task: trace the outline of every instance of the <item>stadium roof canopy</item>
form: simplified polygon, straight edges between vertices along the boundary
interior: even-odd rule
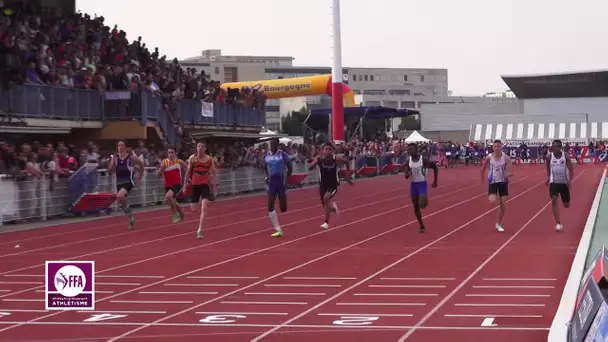
[[[555,74],[502,76],[503,80],[518,99],[560,98],[577,98],[600,97],[608,97],[608,71],[593,71],[591,72],[579,72]]]

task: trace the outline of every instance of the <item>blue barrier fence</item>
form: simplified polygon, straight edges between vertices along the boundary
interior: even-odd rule
[[[44,119],[89,120],[99,121],[110,120],[138,120],[144,123],[149,120],[156,121],[171,145],[178,146],[181,138],[174,120],[179,119],[186,124],[200,125],[205,124],[241,126],[265,126],[265,114],[264,110],[246,108],[225,104],[214,104],[212,115],[203,116],[202,101],[186,99],[176,101],[175,105],[176,111],[172,116],[165,108],[165,104],[160,96],[152,93],[124,91],[103,92],[27,84],[20,86],[14,86],[7,90],[0,88],[0,112],[12,113],[15,117]]]

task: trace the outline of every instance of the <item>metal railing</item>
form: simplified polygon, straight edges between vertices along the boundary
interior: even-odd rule
[[[61,87],[53,87],[47,86],[26,84],[22,86],[15,86],[11,87],[7,90],[0,87],[0,111],[12,114],[17,117],[47,119],[88,120],[103,120],[101,92],[90,90],[83,90]]]
[[[108,120],[138,120],[144,124],[148,121],[155,121],[161,129],[170,145],[179,146],[181,140],[181,136],[177,126],[174,122],[179,119],[186,124],[198,125],[265,126],[265,111],[258,109],[254,109],[225,104],[213,104],[213,116],[203,116],[202,101],[184,99],[175,101],[176,112],[173,116],[166,110],[163,100],[159,95],[147,92],[131,91],[119,91],[101,92],[93,90],[83,90],[61,87],[54,87],[39,85],[27,84],[19,86],[12,86],[8,90],[0,88],[0,113],[9,113],[15,117],[44,119],[89,120],[101,121]]]
[[[93,182],[89,181],[71,183],[68,178],[51,179],[51,175],[45,175],[39,179],[27,176],[15,178],[5,175],[0,175],[0,224],[39,221],[73,216],[69,209],[82,193],[95,193],[105,192],[112,193],[116,191],[116,178],[104,169],[99,169],[85,176],[89,179],[95,178]],[[218,180],[218,196],[231,196],[264,191],[266,187],[263,169],[248,166],[235,169],[219,169]],[[164,204],[164,178],[156,176],[156,169],[152,167],[146,167],[142,176],[141,182],[129,193],[129,204],[134,207],[146,207]],[[367,174],[366,177],[383,174],[382,167],[388,163],[398,162],[398,158],[379,158],[363,156],[355,160],[351,160],[350,169],[359,169],[363,166],[377,166],[378,168],[374,174]],[[318,182],[318,170],[308,171],[308,162],[293,162],[293,174],[308,174],[301,185],[313,184]],[[75,179],[82,173],[80,169],[71,177]],[[79,184],[84,189],[74,189],[75,183]],[[111,210],[117,210],[116,203]]]

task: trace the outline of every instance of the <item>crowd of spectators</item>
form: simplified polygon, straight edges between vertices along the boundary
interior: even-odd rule
[[[81,13],[58,16],[53,15],[50,8],[36,8],[34,3],[16,1],[4,5],[0,10],[0,52],[2,63],[1,69],[5,79],[11,82],[103,91],[143,91],[156,93],[162,98],[167,109],[173,109],[176,99],[191,99],[214,103],[224,103],[255,108],[264,108],[265,96],[256,90],[244,89],[222,89],[217,81],[211,80],[204,71],[197,72],[195,68],[183,68],[176,59],[171,60],[160,53],[158,48],[148,48],[141,38],[129,40],[125,32],[115,26],[110,29],[103,16],[95,17]]]

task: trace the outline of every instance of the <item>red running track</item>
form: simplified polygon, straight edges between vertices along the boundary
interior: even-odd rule
[[[316,188],[290,192],[290,211],[279,217],[287,235],[282,239],[271,239],[263,195],[214,203],[203,242],[194,239],[195,222],[171,225],[166,211],[138,214],[139,224],[134,232],[124,232],[125,218],[118,217],[2,235],[0,274],[0,341],[44,340],[49,341],[115,341],[119,340],[180,341],[343,341],[355,339],[382,341],[470,341],[476,339],[502,341],[538,341],[546,338],[586,219],[585,215],[563,214],[564,233],[554,232],[543,166],[520,166],[510,188],[511,195],[503,234],[494,230],[496,211],[487,204],[486,186],[480,184],[477,167],[441,170],[440,188],[430,190],[430,205],[425,211],[427,233],[419,235],[406,190],[407,182],[397,175],[342,186],[338,198],[342,213],[327,231],[320,230],[320,207]],[[96,312],[44,311],[44,260],[96,260]],[[570,213],[588,212],[603,169],[589,165],[577,167]]]

